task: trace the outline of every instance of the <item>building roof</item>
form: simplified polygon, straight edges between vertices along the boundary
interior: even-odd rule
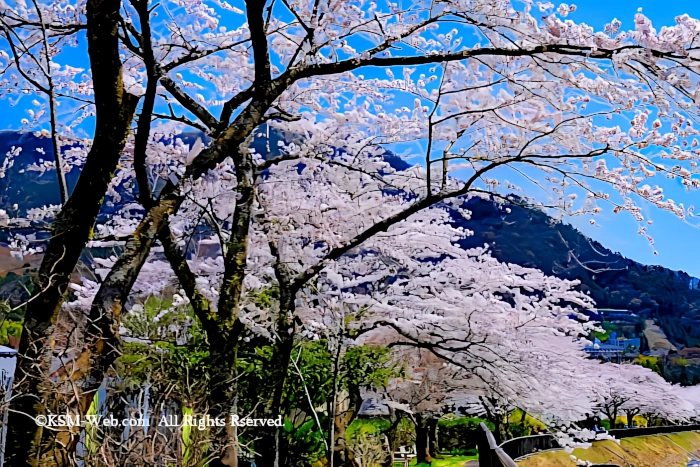
[[[16,357],[17,350],[13,349],[12,348],[0,345],[0,358],[5,357],[13,358]]]
[[[370,398],[364,400],[359,411],[357,415],[370,417],[373,416],[385,416],[389,415],[389,409],[387,405],[382,401],[378,399],[374,398]]]
[[[700,348],[698,347],[687,347],[677,352],[679,355],[684,356],[695,355],[700,354]]]

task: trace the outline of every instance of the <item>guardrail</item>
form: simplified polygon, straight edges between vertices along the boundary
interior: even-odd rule
[[[504,452],[508,454],[512,459],[516,459],[538,452],[561,448],[555,437],[550,434],[542,434],[538,435],[515,438],[506,441],[500,445]]]
[[[479,467],[517,467],[517,465],[507,453],[501,447],[497,445],[491,432],[484,423],[480,423],[480,430],[477,431],[478,435],[478,439],[477,443],[479,455]]]

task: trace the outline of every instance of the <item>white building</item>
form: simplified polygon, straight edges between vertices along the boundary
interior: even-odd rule
[[[9,401],[11,394],[12,384],[16,363],[16,357],[17,351],[8,347],[0,346],[0,395],[4,394],[5,402]],[[6,409],[0,412],[0,467],[4,467],[4,461],[5,443],[7,431],[8,413]]]

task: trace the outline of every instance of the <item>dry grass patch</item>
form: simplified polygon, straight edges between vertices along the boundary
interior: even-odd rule
[[[573,455],[580,459],[600,464],[615,464],[625,467],[686,467],[688,460],[688,451],[696,455],[700,454],[700,433],[692,432],[630,438],[622,439],[619,445],[613,441],[608,440],[596,442],[588,449],[575,449]],[[575,467],[575,463],[568,454],[563,451],[555,451],[538,454],[517,464],[521,467]]]

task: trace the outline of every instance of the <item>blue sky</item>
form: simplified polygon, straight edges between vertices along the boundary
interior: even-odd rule
[[[608,208],[603,214],[596,217],[597,226],[589,225],[590,216],[566,219],[587,235],[599,241],[607,247],[637,261],[647,264],[659,264],[672,269],[683,270],[700,278],[700,248],[694,248],[694,241],[700,241],[700,228],[681,221],[671,214],[650,207],[644,210],[645,218],[654,220],[654,224],[648,227],[648,231],[654,238],[656,244],[652,247],[645,238],[637,234],[638,224],[627,214],[614,215]],[[651,18],[657,28],[675,23],[674,18],[685,13],[700,19],[700,3],[679,1],[655,2],[648,0],[619,0],[615,1],[584,0],[575,2],[578,9],[568,17],[576,22],[584,22],[599,30],[615,17],[624,23],[622,29],[632,29],[633,19],[638,8],[643,8],[644,14]],[[31,96],[23,96],[23,103],[15,107],[11,107],[6,99],[0,99],[0,129],[18,129],[20,119],[24,117],[25,101],[32,100]],[[663,186],[667,196],[688,206],[695,205],[700,213],[700,192],[687,192],[677,181],[667,181]],[[70,50],[66,53],[79,55],[85,53],[83,42],[78,50]],[[231,25],[228,18],[221,23]],[[235,0],[232,3],[238,6],[239,1]],[[372,71],[363,73],[370,76]],[[659,255],[653,254],[655,249]]]
[[[644,237],[637,235],[637,222],[625,214],[616,215],[608,210],[596,218],[599,227],[590,225],[588,217],[569,219],[572,224],[589,236],[599,241],[607,247],[637,261],[647,264],[659,264],[672,269],[685,271],[700,278],[700,248],[695,248],[695,242],[700,242],[700,228],[683,222],[671,214],[654,208],[647,208],[644,212],[645,217],[653,220],[654,224],[646,229],[654,237],[655,243],[653,249]],[[652,20],[657,29],[664,25],[675,25],[675,17],[686,13],[695,18],[700,18],[700,2],[679,1],[621,0],[609,1],[583,0],[574,2],[579,8],[569,17],[578,22],[584,22],[598,29],[615,17],[622,22],[622,29],[632,29],[636,10],[641,7],[644,14]],[[670,182],[662,184],[667,196],[678,202],[684,202],[686,207],[693,205],[700,208],[700,192],[686,192],[679,182]],[[658,255],[654,255],[653,250],[658,251]]]
[[[672,214],[642,202],[644,221],[643,225],[654,240],[653,246],[644,236],[638,234],[639,223],[628,213],[613,214],[611,206],[600,202],[603,212],[595,217],[595,225],[590,224],[591,216],[568,217],[563,220],[573,225],[588,236],[600,242],[608,248],[643,264],[660,265],[676,270],[681,270],[700,278],[700,248],[694,248],[694,242],[700,242],[700,219],[681,220]],[[577,6],[577,10],[569,15],[567,19],[588,24],[598,30],[615,18],[622,22],[622,30],[634,29],[634,16],[639,8],[651,19],[657,30],[666,25],[675,25],[675,17],[686,14],[700,19],[700,1],[696,4],[674,0],[666,2],[653,2],[649,0],[619,0],[615,1],[585,0],[569,2]],[[666,180],[657,175],[650,184],[658,184],[663,188],[666,197],[674,200],[676,204],[683,203],[686,208],[693,206],[700,210],[700,191],[686,191],[679,180]],[[489,176],[509,180],[522,188],[524,194],[533,196],[536,200],[546,202],[548,197],[523,177],[507,169],[500,169]],[[612,195],[612,200],[621,201],[608,187],[597,186]],[[646,220],[653,220],[653,225],[647,225]],[[557,6],[562,2],[551,0]]]

